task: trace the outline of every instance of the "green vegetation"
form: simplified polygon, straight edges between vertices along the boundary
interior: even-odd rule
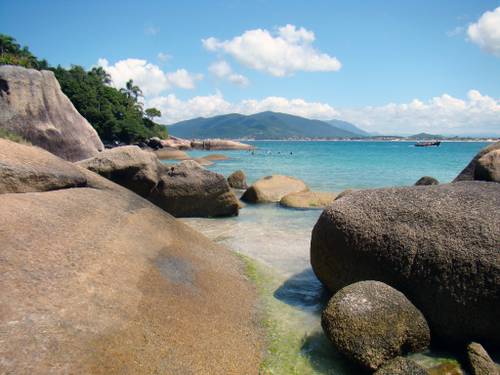
[[[25,144],[31,144],[30,142],[26,140],[22,137],[9,131],[4,129],[0,129],[0,138],[4,139],[18,143]]]
[[[173,135],[183,138],[196,138],[200,139],[213,138],[240,139],[307,139],[350,138],[363,138],[364,136],[347,129],[343,129],[323,121],[309,119],[298,116],[287,114],[267,111],[251,115],[231,114],[217,116],[209,118],[197,118],[180,122],[169,126],[169,132]],[[344,127],[346,123],[341,122]]]
[[[66,94],[80,114],[87,119],[96,130],[103,141],[108,142],[115,141],[129,143],[141,141],[156,136],[162,138],[167,136],[167,128],[153,121],[155,117],[160,117],[161,113],[158,109],[150,108],[143,111],[142,103],[139,99],[142,95],[142,90],[131,81],[126,82],[126,87],[118,90],[110,86],[111,78],[102,67],[95,67],[88,71],[80,66],[74,65],[68,69],[58,66],[56,68],[50,67],[46,60],[39,60],[31,53],[27,47],[22,47],[10,36],[0,34],[0,65],[17,65],[37,69],[49,69],[53,71],[60,84],[62,91]]]

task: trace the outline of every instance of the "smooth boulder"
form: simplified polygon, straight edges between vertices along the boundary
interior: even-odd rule
[[[79,168],[62,160],[54,155],[39,148],[15,143],[0,138],[0,194],[11,193],[41,192],[83,186],[86,184],[87,180],[85,176]]]
[[[311,264],[316,275],[331,291],[335,292],[347,285],[363,280],[379,280],[403,292],[426,317],[434,336],[461,343],[476,340],[500,342],[500,326],[497,320],[500,303],[500,185],[496,183],[472,181],[425,187],[405,187],[357,191],[337,200],[323,212],[313,230],[311,244]]]
[[[469,344],[467,348],[467,356],[471,373],[473,375],[496,375],[500,374],[500,370],[483,347],[481,344],[472,342],[474,343]]]
[[[335,193],[327,192],[318,192],[308,191],[306,192],[292,193],[284,196],[280,201],[280,205],[291,208],[308,209],[322,209],[331,204],[335,200],[337,195]]]
[[[234,172],[227,178],[228,183],[231,188],[243,190],[248,188],[247,182],[246,181],[246,177],[245,173],[241,170],[238,170]]]
[[[185,160],[190,159],[190,157],[186,152],[176,149],[172,149],[164,147],[165,148],[159,149],[154,151],[155,155],[161,160]]]
[[[382,282],[374,281],[362,281],[350,285],[343,288],[332,297],[322,314],[321,323],[326,336],[331,340],[338,350],[359,365],[368,369],[375,370],[385,362],[407,352],[418,352],[427,348],[430,343],[430,332],[426,321],[421,312],[400,292]]]
[[[478,165],[478,160],[491,151],[500,150],[500,142],[496,142],[485,147],[479,151],[469,163],[454,180],[453,182],[465,181],[469,181],[476,180],[476,166]]]
[[[415,184],[415,186],[424,186],[435,185],[439,185],[439,181],[436,179],[432,177],[428,176],[422,176]]]
[[[85,118],[80,115],[71,102],[62,91],[52,71],[39,71],[18,66],[2,65],[0,69],[0,128],[7,130],[24,138],[34,145],[38,146],[66,160],[73,161],[79,161],[96,155],[104,147],[97,133]]]
[[[103,151],[95,157],[78,162],[77,165],[81,166],[133,191],[143,197],[148,197],[157,185],[163,172],[164,168],[154,153],[145,151],[136,146],[123,146]]]
[[[373,375],[429,375],[426,369],[422,367],[414,361],[410,359],[402,357],[397,357],[394,359],[389,361],[381,366]]]
[[[177,217],[208,217],[231,216],[238,215],[238,210],[239,206],[237,198],[231,190],[224,176],[207,170],[194,161],[184,161],[176,165],[172,166],[161,178],[157,187],[149,198],[154,203],[168,212]]]
[[[243,265],[235,256],[134,193],[91,172],[58,159],[60,165],[45,163],[54,155],[37,148],[2,142],[1,149],[12,158],[26,154],[30,156],[33,173],[40,176],[53,167],[55,176],[65,163],[68,169],[78,168],[86,178],[85,186],[47,191],[42,185],[36,192],[14,193],[0,193],[0,307],[0,328],[2,344],[0,348],[0,373],[11,374],[95,375],[148,374],[258,374],[263,349],[256,309],[257,297],[254,288],[243,275]],[[5,166],[3,153],[0,157],[0,174]]]
[[[474,179],[477,180],[500,182],[500,149],[496,149],[487,153],[477,160],[476,167],[474,171]]]
[[[309,190],[306,184],[302,180],[292,177],[281,175],[273,175],[261,178],[248,188],[242,196],[241,199],[246,202],[251,203],[266,203],[279,202],[286,194],[304,192]]]

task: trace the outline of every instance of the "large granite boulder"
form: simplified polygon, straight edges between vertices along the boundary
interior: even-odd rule
[[[156,156],[160,159],[163,160],[185,160],[190,159],[189,155],[185,152],[177,149],[173,149],[164,147],[164,148],[156,150],[155,151]]]
[[[481,175],[476,176],[476,167],[478,163],[478,160],[488,153],[492,151],[500,149],[500,142],[496,142],[487,146],[480,150],[470,162],[464,169],[455,179],[453,182],[464,181],[470,181],[474,180],[481,179]]]
[[[469,367],[472,375],[500,375],[500,370],[480,343],[473,343],[468,344],[467,351],[467,358],[469,363]]]
[[[229,186],[235,189],[241,189],[239,190],[247,189],[248,187],[246,180],[246,176],[244,172],[242,170],[238,170],[234,172],[227,178],[227,179]]]
[[[500,148],[489,152],[485,154],[480,158],[477,161],[476,167],[474,173],[474,179],[477,180],[500,182]]]
[[[206,140],[197,140],[191,141],[191,147],[195,149],[212,150],[251,150],[255,148],[250,145],[236,141],[231,140],[217,139],[208,139]]]
[[[20,145],[17,147],[12,147],[13,143],[4,139],[0,139],[0,194],[7,193],[19,193],[47,191],[75,187],[84,186],[87,181],[85,176],[79,168],[70,163],[65,162],[54,155],[47,152],[42,152],[40,148]]]
[[[80,169],[86,178],[85,186],[65,188],[63,183],[48,192],[46,186],[32,187],[37,192],[13,193],[0,192],[0,328],[2,344],[0,348],[0,373],[5,374],[145,375],[154,374],[258,374],[262,350],[255,304],[257,300],[254,288],[243,275],[241,262],[233,255],[139,196],[89,171],[71,165],[43,150],[8,142],[1,142],[0,174],[8,164],[20,165],[24,162],[21,155],[29,155],[34,176],[48,174],[47,169],[54,167],[53,177],[58,175],[65,164],[67,170]],[[5,163],[5,154],[22,159]],[[23,192],[24,173],[21,169],[19,181]],[[14,179],[18,170],[10,169]]]
[[[313,230],[311,244],[311,262],[314,272],[325,285],[334,292],[352,283],[363,280],[377,280],[388,284],[404,293],[424,315],[430,326],[433,335],[450,341],[469,342],[474,340],[500,342],[500,326],[497,321],[500,308],[500,186],[496,183],[472,181],[425,187],[405,187],[357,191],[337,200],[323,212]]]
[[[359,365],[368,369],[375,370],[385,362],[407,352],[418,352],[427,348],[430,343],[430,335],[429,328],[425,319],[421,313],[402,293],[383,283],[376,281],[362,281],[350,285],[343,288],[334,295],[323,312],[321,321],[324,332],[338,350]]]
[[[124,146],[103,151],[96,156],[92,158],[81,161],[76,164],[98,174],[135,192],[143,197],[148,197],[159,182],[161,175],[164,171],[164,167],[154,153],[145,151],[136,146]]]
[[[260,179],[247,189],[241,198],[244,201],[250,203],[266,203],[279,202],[286,194],[304,192],[309,190],[306,184],[302,180],[292,177],[281,175],[273,175],[271,176],[267,176]]]
[[[57,80],[52,71],[39,71],[16,66],[2,65],[0,69],[0,128],[21,136],[33,144],[45,149],[62,158],[71,161],[77,161],[94,156],[104,148],[102,143],[97,133],[89,123],[78,112],[70,101],[61,90]]]
[[[157,187],[152,193],[148,199],[171,214],[177,217],[209,217],[230,216],[237,215],[239,206],[237,198],[231,190],[224,176],[207,170],[194,161],[184,161],[179,164],[171,167],[161,178]]]

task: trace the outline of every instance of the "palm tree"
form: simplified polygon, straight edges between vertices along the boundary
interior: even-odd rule
[[[19,51],[21,47],[16,41],[14,38],[8,35],[4,34],[0,34],[0,55],[2,55],[5,53],[15,53]]]
[[[126,87],[119,90],[124,93],[128,96],[128,97],[133,99],[135,103],[136,101],[137,103],[138,98],[142,96],[143,96],[142,91],[139,87],[133,84],[133,80],[131,78],[130,80],[126,82]]]
[[[92,68],[91,73],[95,75],[101,82],[102,83],[109,85],[111,82],[111,77],[107,71],[102,67],[98,66],[100,67],[96,67]]]

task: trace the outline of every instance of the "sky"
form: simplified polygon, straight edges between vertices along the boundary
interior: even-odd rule
[[[308,1],[232,0],[195,1],[59,0],[0,0],[0,32],[13,36],[40,58],[46,58],[50,64],[68,67],[73,63],[88,68],[100,65],[111,75],[114,87],[122,87],[129,78],[142,88],[146,107],[154,106],[162,111],[161,122],[167,124],[195,117],[205,117],[234,112],[249,114],[267,110],[290,113],[316,119],[340,119],[352,122],[367,131],[388,134],[410,134],[422,131],[441,134],[500,135],[500,0],[380,0]]]

